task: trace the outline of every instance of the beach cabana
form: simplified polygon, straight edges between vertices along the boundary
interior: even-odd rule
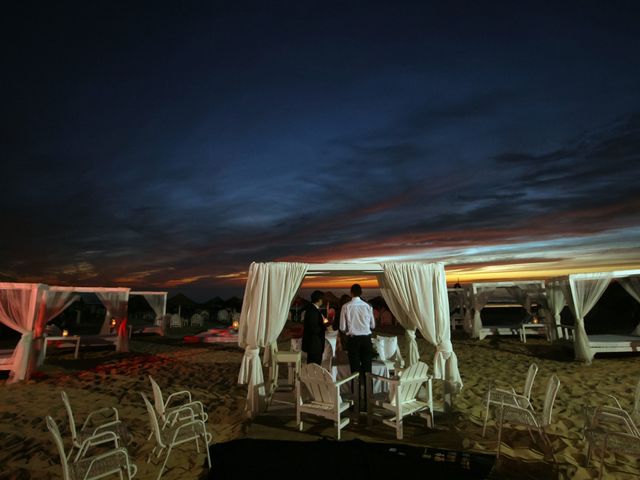
[[[548,283],[554,291],[553,312],[556,318],[556,324],[559,325],[559,314],[565,303],[569,306],[575,320],[573,335],[573,343],[576,360],[591,363],[596,353],[611,352],[640,352],[640,324],[636,326],[634,330],[627,335],[587,335],[584,322],[585,316],[596,304],[601,297],[612,280],[616,279],[635,300],[640,302],[640,269],[604,272],[570,274],[566,277],[552,279]],[[563,294],[563,299],[559,297],[559,292]]]
[[[488,304],[490,300],[495,299],[501,296],[500,301],[511,301],[523,306],[528,313],[532,314],[531,306],[534,302],[543,306],[546,304],[545,295],[545,282],[541,280],[523,280],[519,281],[487,282],[480,283],[476,282],[471,284],[472,292],[472,298],[474,314],[471,334],[472,338],[482,339],[491,334],[504,335],[511,335],[513,331],[522,327],[512,324],[497,325],[489,328],[483,326],[481,316],[482,309]]]
[[[8,382],[12,383],[29,377],[32,361],[31,357],[33,349],[33,345],[35,326],[39,324],[46,315],[46,294],[49,287],[43,284],[27,283],[0,283],[0,322],[10,328],[19,332],[22,336],[14,349],[0,351],[0,370],[9,370],[9,376]]]
[[[424,338],[436,347],[434,362],[434,378],[444,380],[448,395],[462,386],[456,358],[450,339],[449,308],[445,273],[443,263],[315,264],[274,262],[270,263],[252,263],[249,270],[241,313],[238,343],[245,351],[239,372],[238,383],[248,385],[247,412],[252,417],[262,410],[266,393],[260,351],[265,348],[265,358],[283,329],[293,299],[306,275],[327,276],[375,275],[386,303],[398,321],[405,329],[409,344],[408,364],[414,364],[420,360],[415,335],[418,329]]]
[[[143,332],[157,333],[163,336],[165,335],[166,323],[167,296],[169,292],[139,291],[129,291],[129,298],[133,296],[142,296],[153,310],[156,316],[153,327],[146,327]]]
[[[98,336],[94,337],[111,342],[113,339],[117,352],[129,352],[129,330],[127,324],[127,317],[128,301],[131,289],[123,287],[89,287],[67,286],[51,286],[48,291],[53,292],[72,294],[77,293],[91,293],[95,294],[106,309],[105,317]],[[113,328],[116,330],[117,336],[111,333]]]

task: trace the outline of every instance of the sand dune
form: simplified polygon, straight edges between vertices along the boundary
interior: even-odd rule
[[[110,350],[83,351],[79,360],[73,360],[71,353],[54,353],[33,379],[21,384],[0,386],[0,478],[49,479],[63,478],[58,455],[44,421],[45,415],[51,415],[58,421],[64,435],[69,431],[59,391],[66,390],[79,422],[90,411],[99,407],[116,406],[132,437],[129,452],[139,469],[138,479],[153,478],[159,466],[144,463],[152,445],[146,439],[149,429],[147,417],[139,392],[151,394],[147,375],[153,375],[166,393],[188,388],[204,404],[209,416],[207,427],[216,443],[259,434],[259,421],[251,428],[243,413],[245,389],[236,383],[242,351],[234,345],[182,345],[176,340],[148,337],[131,341],[132,353],[120,355]],[[556,471],[543,457],[542,449],[532,444],[526,431],[506,430],[503,444],[504,460],[494,474],[495,478],[597,478],[597,461],[588,468],[583,467],[586,448],[581,436],[584,406],[599,401],[592,393],[597,391],[615,394],[624,405],[630,406],[634,387],[640,375],[640,356],[597,358],[591,367],[573,362],[570,352],[535,339],[524,345],[513,339],[487,340],[480,342],[457,338],[454,342],[465,386],[455,400],[455,413],[446,417],[438,417],[438,430],[428,431],[419,421],[409,421],[405,430],[405,442],[435,447],[482,452],[496,452],[497,434],[492,422],[486,438],[482,438],[482,397],[492,381],[521,389],[529,364],[535,361],[540,368],[532,393],[534,407],[542,408],[546,379],[554,372],[560,377],[561,385],[554,411],[554,424],[549,431],[558,463]],[[205,456],[186,446],[169,461],[169,469],[163,478],[198,478],[205,473]],[[637,459],[620,456],[609,457],[606,470],[610,478],[638,478],[640,467]],[[363,438],[375,441],[394,441],[392,429],[377,426],[369,430],[363,422],[346,428],[345,438]],[[297,435],[291,418],[285,418],[281,424],[274,420],[270,435],[289,437]],[[332,434],[330,425],[318,424],[305,438]],[[433,348],[420,341],[422,357],[431,365]],[[438,381],[435,387],[436,401],[440,398],[442,386]]]

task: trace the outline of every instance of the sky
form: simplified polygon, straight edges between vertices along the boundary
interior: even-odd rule
[[[330,262],[443,261],[450,281],[517,278],[542,278],[571,272],[640,268],[640,8],[636,2],[324,2],[104,2],[13,2],[2,14],[3,70],[0,81],[3,126],[0,130],[1,193],[0,280],[100,286],[127,286],[184,293],[202,299],[241,293],[250,262],[277,261]],[[343,287],[354,279],[309,279],[304,286]]]

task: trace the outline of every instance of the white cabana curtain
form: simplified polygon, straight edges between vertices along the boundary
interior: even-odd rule
[[[9,375],[8,384],[25,379],[29,370],[30,359],[36,315],[40,310],[43,298],[40,292],[41,286],[35,285],[28,287],[16,285],[0,288],[0,322],[18,332],[22,335],[13,353],[13,365]]]
[[[64,291],[56,291],[48,290],[45,295],[45,300],[46,304],[45,309],[45,315],[43,316],[35,327],[35,331],[36,337],[41,337],[45,325],[51,320],[59,315],[81,297],[78,295],[74,295],[73,291],[68,290]]]
[[[249,270],[240,319],[238,345],[246,350],[239,371],[238,384],[248,384],[247,409],[248,414],[253,416],[260,411],[265,394],[263,373],[258,351],[276,341],[285,324],[291,303],[302,282],[308,268],[307,264],[273,262],[275,263],[252,263]]]
[[[525,285],[520,286],[516,286],[506,287],[506,289],[509,294],[516,302],[524,307],[526,311],[530,314],[532,313],[531,306],[531,299],[529,291]]]
[[[476,292],[473,296],[473,305],[474,313],[472,329],[472,338],[479,338],[482,327],[481,315],[481,311],[488,302],[495,289],[494,287],[488,287],[476,286]]]
[[[629,277],[617,279],[623,287],[636,301],[640,302],[640,277]],[[632,335],[640,335],[640,324],[638,324],[633,331]]]
[[[149,294],[143,294],[144,298],[151,307],[155,313],[156,317],[160,317],[166,314],[166,295],[162,294],[163,295]]]
[[[406,334],[405,337],[407,344],[407,361],[409,366],[419,362],[420,357],[416,337],[416,326],[414,326],[413,321],[404,314],[404,309],[392,291],[384,274],[377,274],[377,280],[381,293],[389,309],[397,320],[405,330]]]
[[[558,337],[558,329],[561,322],[561,315],[562,310],[566,304],[565,296],[563,292],[563,289],[560,284],[561,280],[557,280],[552,283],[547,283],[546,293],[547,293],[546,303],[547,311],[549,312],[547,316],[547,326],[552,340],[556,340]]]
[[[445,271],[442,263],[427,264],[421,263],[382,263],[385,293],[389,298],[388,305],[395,317],[407,323],[409,330],[419,329],[424,338],[436,347],[436,353],[434,359],[434,378],[443,379],[451,384],[455,389],[460,389],[462,385],[457,363],[457,358],[450,340],[450,320]]]
[[[107,311],[105,317],[100,333],[102,335],[109,335],[111,327],[111,319],[115,317],[118,336],[117,343],[117,351],[122,352],[129,352],[127,320],[127,314],[129,291],[103,291],[94,293],[105,307]]]
[[[575,360],[584,361],[590,364],[593,359],[594,353],[590,347],[588,338],[584,324],[584,318],[602,296],[611,280],[612,273],[589,273],[587,278],[576,279],[569,276],[570,305],[575,316],[576,320],[574,339]]]

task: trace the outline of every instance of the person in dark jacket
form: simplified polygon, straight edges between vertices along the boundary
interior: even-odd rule
[[[312,363],[321,364],[325,343],[325,332],[328,321],[321,313],[320,309],[323,303],[323,292],[316,290],[311,294],[311,303],[305,311],[302,343],[301,347],[303,351],[307,353],[307,363]]]

